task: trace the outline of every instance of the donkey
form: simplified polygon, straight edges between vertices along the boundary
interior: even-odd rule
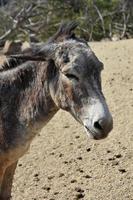
[[[47,43],[32,45],[30,53],[12,57],[0,68],[0,200],[9,200],[11,197],[11,192],[13,177],[17,163],[20,157],[23,156],[28,149],[32,140],[41,129],[54,115],[60,108],[68,112],[81,124],[85,127],[86,131],[91,138],[98,140],[106,137],[113,127],[113,121],[104,97],[102,92],[101,83],[101,70],[103,69],[103,65],[96,56],[88,45],[86,41],[77,37],[74,33],[74,29],[77,27],[77,23],[73,22],[63,23],[55,35],[49,39]]]

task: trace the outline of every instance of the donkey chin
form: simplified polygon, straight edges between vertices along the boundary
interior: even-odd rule
[[[98,140],[103,139],[107,137],[109,133],[112,129],[113,127],[110,129],[110,131],[106,132],[102,130],[100,131],[101,130],[97,130],[97,131],[90,128],[89,128],[85,125],[84,127],[86,132],[90,139]]]
[[[87,134],[89,137],[90,138],[97,140],[103,139],[107,137],[109,133],[113,128],[113,121],[111,116],[107,117],[98,118],[97,120],[84,120],[83,124],[86,132],[87,132]]]

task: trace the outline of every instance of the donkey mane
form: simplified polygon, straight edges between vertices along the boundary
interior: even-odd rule
[[[0,73],[0,86],[1,94],[3,91],[4,93],[7,88],[9,89],[11,85],[12,88],[14,88],[14,87],[20,90],[23,90],[27,88],[34,80],[36,75],[35,71],[36,65],[36,63],[30,61],[28,62],[22,63],[18,66],[20,67],[12,67],[12,70],[3,71],[3,73]]]
[[[24,59],[9,57],[11,58],[6,58],[4,62],[0,67],[0,72],[3,72],[17,67],[22,64],[26,62]]]

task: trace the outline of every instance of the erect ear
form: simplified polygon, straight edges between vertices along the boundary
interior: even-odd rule
[[[65,39],[71,38],[75,38],[75,36],[74,32],[73,32],[78,25],[78,22],[72,21],[70,22],[62,22],[58,30],[49,40],[50,44],[52,42],[61,42]]]
[[[45,43],[38,45],[34,44],[34,46],[32,46],[32,52],[33,56],[36,56],[34,57],[38,56],[44,58],[46,60],[54,59],[55,58],[55,54],[56,50],[58,47],[59,46],[55,43],[48,43],[44,44]]]
[[[40,60],[40,61],[53,59],[54,60],[56,50],[58,47],[58,43],[61,42],[66,39],[71,39],[71,38],[75,39],[76,38],[73,31],[78,25],[78,23],[73,21],[73,22],[66,23],[62,23],[59,28],[55,35],[49,39],[47,43],[36,43],[30,44],[31,46],[23,51],[21,54],[9,55],[8,53],[8,56],[16,58],[26,60],[24,61],[33,60]]]
[[[32,45],[20,54],[13,54],[7,55],[12,58],[23,59],[25,61],[43,61],[50,60],[50,59],[54,60],[55,56],[55,52],[58,47],[58,45],[54,43],[46,43],[48,44],[42,43],[38,43],[40,44],[34,43],[36,44],[30,44]]]

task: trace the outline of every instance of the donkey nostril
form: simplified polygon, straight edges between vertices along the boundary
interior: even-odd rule
[[[100,122],[101,121],[96,121],[95,123],[94,121],[94,126],[96,129],[103,130],[103,128]]]

